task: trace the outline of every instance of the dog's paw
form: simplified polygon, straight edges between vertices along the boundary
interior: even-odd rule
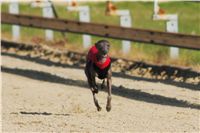
[[[106,109],[108,113],[111,109],[111,105],[107,105],[106,108]]]
[[[99,107],[98,106],[97,111],[101,111],[102,109],[103,108]]]

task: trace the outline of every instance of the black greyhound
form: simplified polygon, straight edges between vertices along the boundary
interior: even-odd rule
[[[102,80],[103,80],[101,87],[106,86],[108,91],[108,95],[107,100],[106,110],[109,111],[111,110],[111,78],[112,74],[111,69],[111,60],[108,54],[110,46],[109,42],[106,40],[100,40],[93,46],[90,49],[88,53],[86,61],[85,74],[86,74],[89,86],[92,92],[95,105],[96,106],[98,111],[102,110],[95,95],[97,92],[98,94],[98,87],[96,84],[95,76],[96,77],[97,77]],[[107,84],[105,84],[105,80],[107,80]]]

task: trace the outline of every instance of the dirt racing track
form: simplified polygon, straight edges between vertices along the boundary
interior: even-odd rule
[[[97,96],[98,99],[102,107],[102,111],[98,112],[95,107],[93,102],[92,95],[87,84],[83,69],[75,67],[58,65],[41,63],[38,59],[24,58],[14,53],[2,52],[2,64],[1,68],[2,72],[2,108],[3,132],[92,132],[163,132],[200,132],[200,111],[199,84],[195,85],[195,87],[182,83],[160,82],[155,79],[150,79],[143,77],[119,75],[114,74],[112,80],[112,109],[110,113],[105,110],[107,93],[106,90],[101,90]]]

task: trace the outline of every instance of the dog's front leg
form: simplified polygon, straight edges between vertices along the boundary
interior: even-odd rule
[[[93,88],[92,92],[93,96],[93,98],[95,105],[96,106],[98,111],[101,111],[101,108],[99,104],[95,94],[98,92],[98,89],[94,87],[96,87],[95,75],[92,75]]]
[[[93,95],[93,98],[95,105],[96,106],[98,111],[101,111],[101,108],[96,97],[95,93],[93,92],[92,91]]]
[[[111,68],[108,72],[107,79],[107,84],[108,94],[107,101],[106,110],[109,112],[111,109],[111,97],[112,87],[111,89],[112,83],[112,78],[111,80],[112,75]]]
[[[99,104],[95,94],[98,93],[98,89],[96,85],[95,75],[96,77],[94,69],[91,67],[90,66],[91,75],[91,79],[92,85],[91,89],[93,96],[94,103],[97,108],[98,111],[101,111],[101,108]]]
[[[92,62],[87,62],[86,64],[85,71],[85,75],[86,75],[89,86],[92,92],[98,93],[98,91],[95,80],[95,75],[94,71],[92,67]]]

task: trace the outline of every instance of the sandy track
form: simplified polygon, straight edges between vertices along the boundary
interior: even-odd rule
[[[50,66],[40,64],[8,56],[2,56],[2,108],[3,130],[5,132],[9,132],[13,131],[18,132],[84,132],[131,132],[135,131],[140,132],[199,132],[200,122],[200,104],[199,91],[193,90],[189,88],[183,88],[172,85],[155,82],[148,82],[143,80],[129,79],[122,77],[113,77],[113,84],[112,109],[109,113],[105,111],[107,93],[104,91],[99,91],[98,98],[100,103],[103,108],[102,112],[97,112],[92,100],[92,96],[90,91],[87,86],[83,70],[79,69]]]

